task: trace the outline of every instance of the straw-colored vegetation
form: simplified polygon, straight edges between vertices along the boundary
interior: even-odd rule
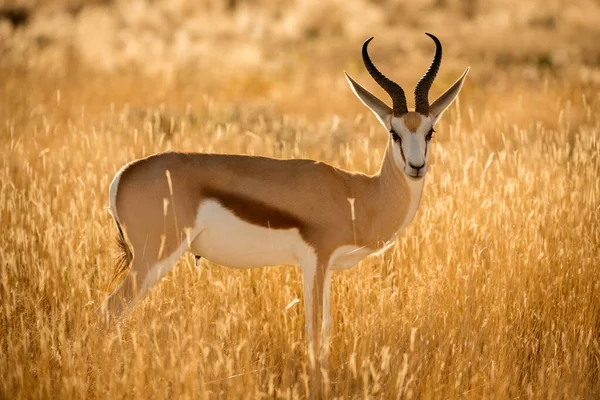
[[[343,69],[381,95],[361,66],[359,51],[363,40],[373,34],[372,59],[410,93],[429,61],[434,47],[423,31],[435,32],[446,46],[441,73],[431,92],[435,97],[470,64],[472,69],[459,101],[438,126],[423,201],[414,221],[388,253],[362,261],[355,269],[334,274],[332,292],[334,326],[331,363],[325,379],[331,398],[595,398],[600,396],[600,137],[599,8],[596,2],[442,0],[410,3],[381,0],[305,2],[248,1],[207,2],[166,1],[22,1],[8,2],[26,14],[25,20],[0,18],[0,398],[305,398],[308,378],[300,272],[292,267],[234,270],[204,262],[196,269],[189,254],[116,331],[98,330],[94,311],[108,293],[115,248],[115,228],[106,210],[109,181],[122,164],[146,154],[170,149],[317,158],[347,169],[376,172],[387,134],[352,94],[343,77]]]

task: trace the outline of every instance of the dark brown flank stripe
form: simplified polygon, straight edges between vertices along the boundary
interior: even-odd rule
[[[216,189],[208,188],[204,190],[204,197],[217,200],[221,205],[231,211],[238,217],[251,224],[273,229],[289,229],[296,228],[300,229],[302,224],[295,216],[285,211],[270,206],[260,201],[233,193],[221,191]]]

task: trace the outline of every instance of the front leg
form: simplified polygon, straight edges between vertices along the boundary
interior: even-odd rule
[[[322,317],[321,340],[320,359],[323,366],[327,366],[328,364],[329,349],[330,343],[330,336],[332,325],[330,294],[331,281],[332,277],[332,269],[327,269],[324,279],[323,288],[323,300]]]
[[[322,358],[320,353],[321,347],[322,312],[324,304],[324,294],[326,275],[326,267],[327,263],[322,262],[315,257],[308,257],[301,265],[303,276],[303,281],[304,303],[306,323],[306,330],[308,345],[308,352],[310,371],[310,383],[311,397],[321,397],[321,360]]]

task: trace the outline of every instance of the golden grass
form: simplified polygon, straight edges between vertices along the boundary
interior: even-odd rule
[[[341,70],[346,69],[367,87],[374,88],[358,62],[360,42],[341,44],[341,60],[326,54],[327,41],[276,53],[290,64],[266,73],[257,68],[235,70],[220,63],[196,73],[182,67],[174,76],[147,78],[131,72],[95,73],[73,60],[61,74],[12,66],[0,69],[0,230],[0,398],[305,398],[308,379],[302,302],[301,274],[293,267],[235,270],[203,262],[197,270],[188,254],[118,329],[106,333],[96,327],[95,309],[108,293],[114,255],[114,226],[106,210],[109,182],[121,164],[146,154],[171,149],[318,158],[347,169],[375,172],[382,155],[387,134],[347,88]],[[388,253],[362,261],[357,268],[333,274],[332,295],[334,325],[331,364],[326,380],[331,398],[592,398],[600,396],[600,226],[600,108],[599,85],[581,64],[558,70],[500,66],[487,59],[477,59],[457,104],[438,126],[423,200],[415,219]],[[449,49],[433,94],[438,94],[461,73],[462,65],[451,60],[459,44],[444,42]],[[397,73],[408,93],[425,66],[412,64]],[[378,43],[372,52],[388,70],[394,61],[384,58],[385,43]],[[316,45],[316,61],[305,56]]]

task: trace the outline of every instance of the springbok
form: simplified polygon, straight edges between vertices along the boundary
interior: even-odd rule
[[[332,271],[351,268],[367,255],[388,248],[414,217],[421,198],[434,125],[458,95],[469,69],[444,93],[430,105],[428,93],[441,64],[442,44],[434,35],[427,34],[436,44],[435,56],[429,68],[415,88],[415,111],[409,111],[403,89],[380,72],[371,61],[368,52],[369,39],[362,45],[362,57],[368,73],[392,97],[392,109],[345,74],[354,93],[375,115],[390,134],[380,170],[374,175],[344,171],[323,162],[304,159],[282,160],[255,156],[170,152],[157,154],[126,164],[115,176],[110,186],[110,211],[118,229],[122,257],[115,270],[116,277],[132,263],[127,276],[108,299],[108,309],[117,315],[143,297],[173,266],[186,250],[220,265],[236,268],[250,268],[275,265],[299,265],[302,271],[306,328],[309,349],[325,357],[331,325],[330,306],[330,284]],[[313,366],[314,379],[318,379],[319,369]]]

